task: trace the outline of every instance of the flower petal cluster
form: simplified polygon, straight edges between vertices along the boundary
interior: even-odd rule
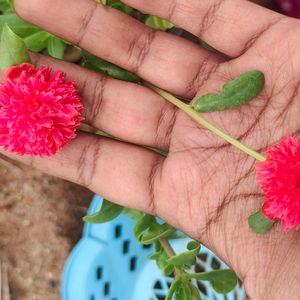
[[[5,72],[3,82],[0,86],[0,145],[6,150],[22,155],[26,154],[33,156],[49,156],[53,155],[67,143],[76,137],[76,130],[83,119],[81,113],[83,110],[83,106],[74,82],[66,80],[66,74],[61,71],[57,71],[52,74],[52,68],[48,66],[37,69],[31,64],[25,63],[18,66],[11,67]]]
[[[258,164],[257,167],[257,177],[258,181],[261,185],[265,200],[262,210],[263,214],[272,221],[281,221],[284,230],[296,229],[300,228],[300,140],[288,135],[277,145],[270,147],[266,152],[267,157],[266,161]]]

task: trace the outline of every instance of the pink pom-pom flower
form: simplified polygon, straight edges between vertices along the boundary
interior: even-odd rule
[[[48,66],[37,69],[31,64],[25,63],[20,65],[8,68],[4,75],[4,80],[0,87],[0,144],[5,150],[16,153],[20,155],[43,156],[49,156],[53,155],[67,143],[76,137],[76,130],[83,118],[81,115],[83,108],[82,103],[74,82],[70,81],[66,81],[66,74],[60,70],[51,75],[52,68]]]
[[[257,177],[258,181],[261,185],[265,200],[262,210],[263,214],[272,221],[281,221],[284,231],[300,228],[300,140],[292,137],[288,135],[277,145],[269,148],[266,152],[267,157],[266,161],[258,164],[257,167]]]

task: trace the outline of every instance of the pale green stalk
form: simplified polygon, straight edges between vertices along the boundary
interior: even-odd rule
[[[171,94],[163,90],[148,83],[145,83],[145,85],[160,95],[165,99],[183,111],[188,115],[194,120],[229,143],[242,151],[252,157],[261,162],[266,160],[265,156],[251,149],[237,140],[228,135],[218,128],[213,125],[209,122],[196,111],[195,111],[191,105],[186,104]]]

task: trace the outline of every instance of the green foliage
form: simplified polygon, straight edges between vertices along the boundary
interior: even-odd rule
[[[267,218],[263,215],[261,210],[260,210],[255,213],[251,215],[248,219],[249,227],[250,225],[251,229],[257,233],[263,234],[267,232],[272,228],[275,223]]]
[[[128,216],[128,217],[134,221],[137,221],[143,217],[145,215],[141,212],[133,209],[125,208],[124,209],[122,213]]]
[[[103,2],[107,2],[102,4],[106,4],[106,5],[121,11],[127,14],[132,14],[130,13],[134,10],[132,8],[123,3],[118,0],[106,0]]]
[[[22,20],[14,13],[10,9],[4,12],[9,14],[4,14],[0,16],[0,25],[1,31],[5,24],[8,24],[11,29],[19,36],[23,38],[28,50],[35,52],[39,52],[47,48],[50,56],[61,59],[63,58],[65,49],[67,44],[60,39],[37,27]]]
[[[170,300],[175,298],[175,300],[201,300],[200,292],[199,291],[195,285],[189,280],[185,278],[178,278],[176,279],[175,279],[169,290],[169,292],[166,298],[166,300]]]
[[[95,0],[99,3],[103,3],[101,4],[106,5],[121,11],[127,14],[130,14],[133,10],[132,8],[123,3],[118,0]]]
[[[151,15],[146,18],[145,23],[148,26],[155,29],[162,30],[164,31],[173,27],[175,26],[171,23],[163,19],[156,16],[151,16]]]
[[[196,258],[199,253],[200,249],[200,245],[199,243],[195,241],[192,241],[188,243],[187,247],[188,251],[179,254],[171,257],[167,260],[167,263],[174,266],[184,266],[189,267],[195,264],[196,262]]]
[[[202,96],[197,99],[192,105],[196,111],[201,112],[208,112],[221,111],[236,108],[241,106],[247,103],[254,98],[259,95],[264,85],[264,76],[262,72],[254,70],[245,73],[239,76],[235,79],[229,82],[224,85],[221,93],[217,94],[210,93]]]
[[[27,49],[23,40],[11,30],[9,26],[5,24],[2,29],[1,39],[0,44],[0,70],[5,71],[9,67],[14,65],[18,65],[25,62],[30,62],[30,58]]]
[[[66,47],[67,46],[65,42],[58,38],[54,36],[49,36],[47,47],[49,55],[55,58],[59,59],[63,59]]]
[[[165,157],[167,157],[168,153],[167,151],[161,150],[156,148],[150,147],[144,147],[150,150],[155,152],[156,153],[157,153],[162,156]]]
[[[1,31],[5,24],[8,24],[11,29],[18,35],[22,38],[24,38],[37,32],[41,30],[39,28],[35,26],[25,22],[18,17],[15,13],[8,13],[10,14],[5,14],[0,16],[0,25]]]
[[[201,300],[201,296],[199,290],[195,285],[191,284],[192,300]]]
[[[219,293],[224,294],[228,293],[234,289],[237,284],[237,279],[238,281],[236,274],[232,271],[228,269],[226,270],[215,270],[210,272],[206,272],[191,274],[189,274],[189,277],[199,280],[209,281],[214,290]]]
[[[164,249],[159,241],[155,241],[157,242],[154,242],[154,253],[148,256],[149,259],[155,261],[159,269],[166,275],[170,275],[172,274],[174,270],[174,266],[168,263],[168,256]]]
[[[123,211],[123,207],[108,201],[109,200],[104,199],[100,210],[96,213],[92,215],[86,216],[82,219],[87,222],[93,224],[99,224],[108,222],[114,219],[119,216],[122,212]]]
[[[9,13],[14,12],[13,4],[13,0],[0,0],[0,13],[1,11],[4,15],[5,14]]]
[[[173,236],[176,230],[172,227],[166,223],[160,224],[158,223],[154,217],[149,215],[146,215],[139,219],[134,228],[134,234],[136,238],[140,243],[145,244],[151,244],[156,241],[162,238],[167,238]]]
[[[192,281],[193,279],[209,281],[214,289],[219,293],[228,293],[236,286],[237,278],[235,274],[230,270],[218,270],[210,272],[200,273],[189,273],[188,270],[195,264],[197,255],[199,254],[200,244],[195,241],[190,241],[187,245],[187,251],[170,257],[162,245],[162,239],[169,240],[180,237],[174,228],[165,223],[160,224],[155,217],[134,210],[121,207],[106,200],[104,200],[100,210],[95,214],[84,218],[85,221],[95,224],[111,221],[122,213],[126,215],[137,222],[134,228],[134,234],[138,241],[143,244],[154,244],[154,252],[148,258],[155,261],[157,265],[167,277],[175,272],[175,277],[166,299],[172,299],[173,295],[177,300],[195,300],[202,300],[199,291]]]
[[[191,284],[187,282],[181,281],[179,281],[175,291],[175,299],[178,300],[190,300],[192,299],[192,295],[191,288],[190,289]]]
[[[39,52],[46,48],[48,44],[48,40],[50,36],[50,34],[44,31],[39,31],[35,33],[24,38],[24,41],[26,45],[29,50],[35,52]]]
[[[205,49],[213,52],[216,52],[216,50],[204,41],[199,39],[198,42],[199,45]]]
[[[141,81],[141,80],[138,76],[111,63],[104,60],[93,55],[88,52],[84,51],[83,55],[85,60],[83,64],[83,66],[87,68],[95,71],[100,72],[117,79],[137,83]]]

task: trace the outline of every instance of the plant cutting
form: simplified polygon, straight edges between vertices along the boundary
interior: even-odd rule
[[[52,67],[47,67],[37,70],[31,63],[27,48],[22,39],[18,36],[5,24],[2,29],[0,52],[2,57],[0,70],[5,71],[0,89],[0,122],[1,132],[0,144],[7,151],[15,152],[19,155],[42,156],[51,156],[76,136],[75,132],[83,118],[81,114],[83,107],[74,82],[66,81],[64,72],[58,71],[51,75]],[[166,223],[162,224],[158,223],[154,217],[131,210],[126,209],[125,213],[137,222],[134,231],[137,240],[143,244],[155,244],[155,252],[148,258],[155,260],[166,276],[175,273],[174,281],[170,288],[167,298],[169,300],[175,295],[176,299],[200,299],[199,291],[194,284],[195,280],[207,280],[218,293],[228,293],[237,285],[237,276],[230,270],[218,270],[207,273],[192,273],[188,270],[196,263],[196,258],[200,250],[200,244],[195,241],[189,242],[185,253],[176,254],[169,243],[169,239],[180,238],[175,229]],[[85,221],[97,224],[110,221],[123,212],[124,208],[104,200],[101,210],[93,216],[85,217]],[[117,75],[135,78],[130,72],[123,71],[113,65],[104,62],[100,67],[106,66],[110,73],[114,68]],[[12,56],[11,49],[17,49]],[[88,53],[87,57],[92,58]]]
[[[281,220],[285,230],[299,227],[298,216],[297,193],[298,180],[297,175],[297,169],[291,169],[292,163],[285,169],[281,167],[281,173],[273,178],[273,165],[285,165],[289,160],[284,157],[286,145],[297,150],[297,141],[290,138],[287,143],[282,142],[264,155],[264,149],[256,152],[214,125],[203,117],[204,112],[214,114],[217,110],[221,116],[224,110],[236,110],[242,105],[249,105],[250,101],[258,96],[264,85],[264,77],[263,72],[250,69],[247,73],[242,73],[233,80],[228,81],[223,87],[219,87],[219,94],[211,92],[208,88],[205,94],[191,104],[186,104],[170,93],[163,90],[144,81],[132,74],[130,75],[132,81],[146,86],[154,91],[188,115],[200,125],[250,156],[259,161],[257,169],[259,182],[262,184],[266,202],[270,204],[268,209],[264,209],[252,215],[249,220],[250,226],[258,232],[265,232],[273,226],[274,221]],[[176,231],[166,223],[161,224],[154,218],[144,214],[134,213],[111,204],[110,209],[113,216],[125,211],[135,218],[137,225],[135,232],[138,240],[143,243],[153,243],[157,244],[156,250],[153,256],[166,271],[175,272],[175,280],[169,296],[175,295],[180,298],[188,298],[194,296],[194,289],[191,278],[201,279],[209,278],[214,288],[216,281],[210,276],[193,275],[194,273],[189,270],[191,258],[188,256],[197,249],[196,244],[189,244],[187,252],[184,256],[183,265],[177,265],[178,254],[173,253],[167,240],[178,237]],[[95,57],[83,54],[84,65],[96,71],[103,71],[107,74],[112,74],[116,78],[129,76],[126,70],[117,67],[107,62],[99,60]],[[268,191],[275,187],[277,183],[282,183],[281,174],[291,175],[293,180],[291,184],[282,189],[272,190],[273,194]],[[97,214],[86,219],[91,222],[101,222],[102,209]],[[283,194],[287,197],[278,201]],[[276,161],[279,156],[282,161]],[[290,187],[296,191],[290,192]],[[165,23],[160,21],[159,26]],[[297,162],[296,158],[290,161]],[[294,149],[289,153],[295,153]],[[97,64],[90,61],[97,61]]]

